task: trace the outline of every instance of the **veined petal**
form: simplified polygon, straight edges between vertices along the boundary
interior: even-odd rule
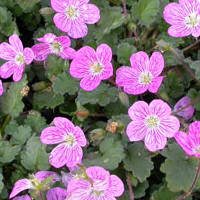
[[[133,84],[131,85],[125,85],[124,88],[124,92],[129,93],[127,94],[137,95],[142,94],[148,90],[148,85],[144,85],[140,84],[134,80]]]
[[[55,11],[60,12],[65,12],[66,8],[68,4],[68,1],[64,0],[51,0],[51,6]]]
[[[25,58],[25,62],[27,65],[31,64],[31,63],[33,60],[35,56],[33,50],[30,48],[25,48],[23,53]]]
[[[120,178],[119,177],[115,175],[111,175],[110,178],[110,185],[108,189],[109,193],[113,195],[111,196],[117,197],[121,196],[123,194],[124,190],[124,185]]]
[[[0,68],[0,74],[1,78],[6,79],[10,77],[14,72],[14,68],[19,67],[12,61],[11,61],[4,63]]]
[[[130,141],[138,141],[143,140],[145,136],[147,133],[147,129],[144,123],[145,122],[139,121],[133,121],[129,123],[126,130],[126,133]]]
[[[161,86],[164,76],[161,76],[154,78],[148,87],[148,90],[152,93],[157,93],[159,89],[160,85]]]
[[[0,82],[0,97],[3,93],[3,87],[1,79]]]
[[[69,37],[67,36],[58,36],[60,37],[56,37],[54,41],[56,41],[60,43],[63,48],[69,47],[71,45],[71,41]]]
[[[57,187],[51,189],[47,192],[46,196],[47,200],[65,200],[67,196],[67,190],[63,188]]]
[[[25,179],[20,179],[22,180],[18,180],[15,184],[9,197],[10,199],[14,197],[21,192],[28,189],[32,189],[33,187],[30,181],[31,180]]]
[[[76,126],[73,133],[76,139],[76,141],[79,145],[83,147],[86,146],[87,142],[86,138],[84,133],[80,127]]]
[[[11,45],[5,42],[4,42],[0,44],[0,58],[6,60],[14,60],[16,55],[18,54],[14,51],[14,50]]]
[[[145,144],[145,145],[149,151],[155,152],[156,151],[164,149],[164,148],[166,145],[167,141],[166,137],[161,134],[155,129],[156,130],[149,131],[147,135],[146,135],[144,140]]]
[[[106,44],[102,44],[98,46],[96,52],[96,53],[99,63],[106,64],[111,62],[112,58],[112,49]]]
[[[39,38],[37,38],[37,41],[45,43],[52,43],[56,37],[56,35],[52,33],[46,33],[43,37]]]
[[[18,196],[13,199],[14,200],[31,200],[30,196],[28,195],[21,195],[23,196]]]
[[[32,49],[35,55],[35,58],[33,58],[37,61],[44,61],[51,52],[49,45],[50,44],[43,43],[41,44],[39,44],[33,45]]]
[[[108,79],[113,76],[113,68],[112,63],[108,63],[104,65],[104,68],[102,72],[99,76],[101,80],[105,80]]]
[[[56,144],[60,143],[64,141],[66,135],[67,135],[66,131],[58,127],[48,127],[43,130],[41,134],[40,139],[43,144]]]
[[[189,135],[198,135],[200,138],[200,133],[199,135],[200,131],[200,121],[196,121],[192,123],[191,123],[189,127]]]
[[[52,176],[53,180],[52,178],[52,183],[54,183],[60,180],[60,178],[57,174],[57,173],[50,171],[40,171],[38,172],[34,175],[40,182],[41,182],[45,180],[47,178],[51,176]]]
[[[69,48],[64,48],[62,52],[60,54],[61,57],[66,60],[73,59],[76,57],[76,52],[73,48],[67,47]]]
[[[83,90],[87,91],[91,91],[94,90],[100,85],[101,81],[99,77],[97,76],[85,76],[80,82],[80,86]]]
[[[191,28],[187,28],[184,24],[179,24],[177,25],[172,25],[172,26],[168,28],[168,34],[173,37],[184,37],[188,36],[192,33],[192,29]]]
[[[62,117],[55,117],[53,121],[54,125],[59,128],[68,133],[73,133],[74,131],[75,126],[74,125],[71,121],[66,118]]]
[[[16,52],[20,52],[23,53],[23,45],[18,35],[14,34],[13,35],[9,37],[9,41],[10,45],[14,48]]]
[[[71,19],[68,19],[65,13],[58,13],[54,16],[53,20],[57,28],[64,32],[68,32],[70,31],[72,22]]]
[[[14,68],[13,79],[16,83],[17,82],[21,80],[22,78],[25,67],[24,65],[20,65],[22,66],[18,66]]]

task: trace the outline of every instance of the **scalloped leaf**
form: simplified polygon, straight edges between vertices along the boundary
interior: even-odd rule
[[[144,144],[140,142],[138,142],[136,143],[130,144],[128,147],[128,152],[125,154],[127,155],[125,159],[124,160],[124,166],[127,171],[132,171],[133,175],[138,178],[140,182],[146,181],[145,180],[146,178],[150,176],[151,170],[154,168],[153,163],[151,160],[151,156],[149,152],[144,148]]]
[[[118,97],[118,92],[117,88],[109,86],[108,84],[101,83],[101,84],[96,90],[89,92],[83,91],[85,90],[80,90],[77,97],[76,101],[79,101],[82,105],[90,103],[91,104],[99,104],[101,106],[105,106],[112,102],[113,102],[117,101]]]

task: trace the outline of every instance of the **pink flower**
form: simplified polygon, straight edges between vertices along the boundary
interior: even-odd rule
[[[191,124],[190,123],[189,129],[189,133],[187,134],[183,132],[180,131],[175,134],[175,136],[174,136],[177,142],[182,148],[186,153],[186,154],[190,156],[194,156],[200,158],[200,121],[196,121]]]
[[[33,61],[34,57],[34,54],[31,48],[27,48],[23,49],[23,45],[20,39],[17,35],[13,34],[15,35],[10,36],[9,39],[9,44],[5,42],[1,43],[0,46],[0,58],[9,61],[5,63],[0,67],[0,76],[5,79],[13,75],[13,79],[14,81],[18,81],[21,80],[24,70],[26,63],[27,65],[29,64]]]
[[[179,3],[171,3],[166,6],[163,13],[165,21],[169,24],[171,25],[168,30],[168,34],[173,37],[185,37],[191,35],[195,37],[199,37],[200,35],[200,1],[198,0],[179,0]]]
[[[0,97],[3,93],[3,85],[1,79],[0,82]]]
[[[100,84],[101,80],[105,80],[109,78],[113,75],[113,69],[111,61],[112,59],[112,51],[111,49],[108,45],[104,44],[100,44],[102,45],[98,46],[96,51],[92,48],[88,46],[86,46],[77,51],[75,59],[72,62],[70,66],[70,74],[75,78],[83,79],[80,82],[80,86],[83,90],[90,91],[91,91],[97,88]]]
[[[9,197],[10,199],[14,197],[21,192],[28,189],[34,190],[37,189],[38,185],[40,185],[42,181],[51,176],[53,177],[52,183],[56,182],[56,181],[60,180],[59,176],[54,172],[48,171],[39,171],[29,179],[21,179],[16,182],[11,193]]]
[[[37,38],[37,42],[38,41],[42,43],[37,44],[32,47],[33,52],[35,53],[35,58],[33,58],[37,61],[45,61],[49,54],[53,54],[59,56],[66,60],[75,58],[74,57],[76,52],[74,49],[70,48],[71,43],[70,38],[66,36],[62,36],[56,37],[57,36],[51,33],[47,33],[41,38]]]
[[[54,148],[51,153],[49,159],[50,164],[56,168],[59,168],[65,165],[69,166],[67,167],[72,167],[81,162],[83,154],[82,147],[86,146],[86,139],[84,134],[80,127],[76,126],[74,126],[72,122],[65,118],[61,117],[58,117],[54,118],[53,122],[55,126],[52,126],[44,129],[42,132],[40,139],[43,144],[60,144]]]
[[[164,77],[163,76],[159,76],[161,73],[164,67],[164,60],[162,54],[159,52],[154,52],[150,58],[150,60],[148,56],[145,52],[141,51],[140,52],[133,54],[130,59],[131,65],[131,67],[123,66],[119,68],[116,72],[116,85],[124,87],[124,92],[135,95],[141,94],[147,91],[147,90],[151,92],[152,93],[156,93],[158,90],[161,84]]]
[[[176,112],[177,115],[182,117],[187,121],[189,121],[192,117],[194,113],[195,110],[193,106],[191,104],[190,106],[191,100],[189,97],[186,96],[182,98],[175,104],[174,108],[174,112],[180,111],[177,114]]]
[[[132,120],[133,121],[128,124],[126,132],[128,136],[130,141],[139,141],[144,139],[145,145],[149,151],[153,151],[152,152],[163,149],[165,147],[167,140],[167,138],[172,138],[174,135],[179,129],[180,125],[179,121],[176,117],[172,116],[171,115],[171,108],[166,103],[161,100],[153,100],[149,105],[145,102],[143,101],[138,101],[131,106],[128,111],[129,116]]]
[[[87,178],[85,179],[78,179],[80,180],[75,179],[71,180],[69,184],[67,189],[68,195],[68,200],[73,200],[78,199],[83,200],[81,199],[94,200],[116,200],[115,196],[116,197],[118,197],[122,195],[124,191],[124,185],[122,181],[115,175],[110,175],[110,173],[103,168],[94,166],[95,167],[89,167],[86,171]]]
[[[57,12],[54,17],[54,22],[58,29],[59,29],[64,32],[68,33],[69,36],[76,39],[78,38],[82,38],[86,36],[88,32],[88,28],[87,28],[86,24],[94,24],[100,20],[100,12],[98,8],[94,5],[92,4],[88,4],[89,0],[51,0],[51,7]]]
[[[24,195],[16,197],[12,200],[31,200],[30,196],[28,195]]]
[[[47,192],[46,196],[47,200],[66,200],[67,194],[67,190],[59,187],[56,187],[51,189]]]

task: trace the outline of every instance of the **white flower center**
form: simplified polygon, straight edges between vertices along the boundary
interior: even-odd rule
[[[90,64],[90,71],[92,74],[93,75],[100,75],[102,73],[103,69],[103,65],[97,62],[98,63],[94,63]]]
[[[152,81],[153,77],[151,73],[147,71],[143,72],[140,74],[139,80],[139,83],[143,85],[149,85]]]
[[[99,197],[104,194],[104,191],[100,191],[96,190],[93,188],[92,189],[91,195],[93,195],[95,197]]]
[[[199,16],[197,12],[194,12],[192,13],[188,16],[185,18],[185,22],[187,26],[187,27],[192,28],[196,27],[196,25],[197,27],[200,21],[200,14]]]
[[[148,116],[145,120],[145,124],[148,129],[153,129],[157,128],[160,124],[160,119],[155,115],[152,115]]]
[[[200,145],[198,146],[194,149],[194,153],[200,154]]]
[[[15,63],[19,66],[26,64],[25,63],[25,59],[23,54],[22,53],[18,53],[20,54],[16,55],[15,59]]]
[[[51,43],[50,46],[50,47],[53,52],[53,53],[58,54],[63,50],[63,49],[62,45],[58,42],[55,42],[55,41]]]
[[[65,143],[67,143],[68,147],[74,147],[75,146],[77,142],[76,143],[76,139],[73,134],[69,133],[69,134],[65,136]]]
[[[74,20],[80,16],[80,14],[78,10],[75,6],[71,5],[67,7],[66,12],[67,17],[73,20]]]

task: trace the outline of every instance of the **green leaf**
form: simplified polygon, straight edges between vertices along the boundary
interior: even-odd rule
[[[155,19],[155,18],[159,11],[159,4],[160,6],[159,0],[141,0],[137,2],[139,3],[135,3],[133,6],[131,11],[133,16],[134,16],[138,19],[140,24],[147,26],[149,26]]]
[[[190,68],[194,70],[195,71],[195,75],[197,79],[200,79],[200,61],[196,60],[198,61],[190,61],[189,64]]]
[[[52,108],[52,109],[61,104],[64,102],[64,98],[63,96],[58,94],[55,94],[52,92],[43,91],[41,92],[34,93],[33,101],[34,109],[39,110],[45,107],[46,108]]]
[[[12,145],[7,141],[0,141],[0,163],[8,163],[12,162],[15,158],[16,154],[17,156],[19,152],[21,148],[19,145],[10,146]]]
[[[64,95],[66,93],[68,93],[70,95],[74,95],[79,89],[79,81],[76,79],[70,76],[69,73],[65,73],[65,72],[57,76],[54,82],[53,83],[52,87],[55,94],[59,94]]]
[[[4,92],[3,96],[0,97],[0,105],[1,111],[5,114],[9,114],[13,117],[17,117],[18,116],[20,112],[22,112],[24,107],[24,103],[22,101],[23,96],[22,96],[21,92],[24,87],[26,86],[27,82],[26,77],[24,77],[21,81],[17,82],[14,82],[10,83],[10,85],[9,89],[5,92]]]
[[[3,176],[0,172],[0,193],[2,192],[4,185],[3,180]]]
[[[150,174],[150,173],[153,168],[153,162],[151,161],[151,157],[149,152],[144,148],[144,144],[139,142],[131,144],[128,147],[128,151],[124,160],[124,166],[126,170],[131,171],[132,171],[134,176],[138,178],[140,182],[146,181],[144,180],[151,175]]]
[[[89,92],[83,91],[85,90],[80,90],[77,97],[76,101],[78,101],[83,105],[88,103],[93,104],[98,104],[102,106],[105,106],[111,102],[113,102],[117,101],[118,97],[118,92],[117,88],[113,87],[111,87],[107,84],[101,83],[101,84],[96,90]]]
[[[121,141],[117,140],[110,136],[111,137],[108,137],[104,138],[103,142],[101,142],[100,147],[100,151],[97,155],[97,153],[94,153],[88,154],[88,158],[84,159],[83,161],[85,165],[89,166],[96,165],[101,166],[107,169],[112,170],[116,169],[124,157],[125,156],[123,148]]]
[[[148,181],[143,181],[145,182],[140,183],[133,189],[134,193],[134,197],[137,199],[142,197],[145,196],[145,191],[149,186]]]
[[[16,0],[16,1],[23,10],[23,11],[27,12],[31,10],[36,4],[40,2],[40,0]]]
[[[124,42],[124,43],[119,44],[117,48],[117,50],[118,62],[126,66],[130,66],[130,57],[132,54],[137,52],[137,51],[136,47],[132,46],[128,43]]]
[[[161,171],[166,174],[166,179],[168,188],[172,191],[174,192],[181,191],[181,190],[188,191],[191,186],[192,183],[194,178],[198,163],[198,160],[194,160],[193,158],[186,156],[184,151],[178,145],[174,143],[175,144],[169,144],[167,148],[162,151],[161,154],[166,157],[166,158],[165,162],[161,165]]]
[[[193,88],[191,88],[188,92],[187,96],[191,98],[193,102],[195,100],[195,103],[193,104],[196,110],[199,111],[200,111],[200,100],[197,98],[200,98],[200,91],[198,91]],[[197,101],[194,99],[198,99],[198,101]]]
[[[50,167],[48,159],[49,159],[49,155],[46,151],[46,146],[42,145],[40,141],[39,137],[33,137],[29,139],[26,145],[26,146],[25,150],[21,153],[21,164],[28,170],[34,171],[35,170],[48,170]]]
[[[47,126],[46,121],[47,120],[43,117],[41,115],[39,112],[33,110],[28,112],[30,113],[28,114],[26,119],[25,119],[24,123],[32,128],[33,131],[40,134],[40,133],[42,130],[43,129]]]

